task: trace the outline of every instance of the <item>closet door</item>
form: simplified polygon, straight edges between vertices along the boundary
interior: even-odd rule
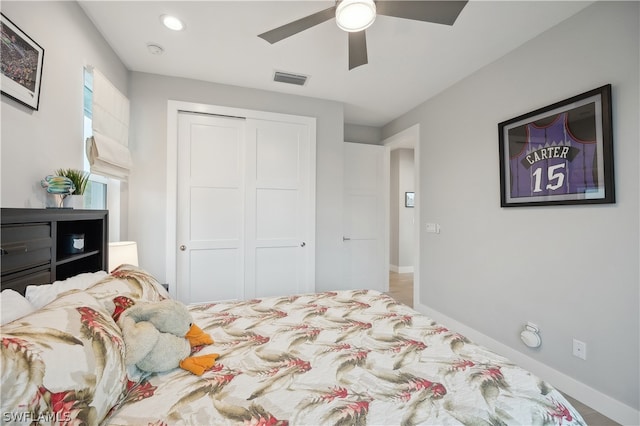
[[[178,172],[177,195],[177,239],[178,245],[177,258],[178,298],[185,303],[244,298],[244,245],[245,189],[245,120],[241,119],[189,113],[180,113],[178,117]]]
[[[311,248],[314,213],[310,190],[310,147],[308,126],[296,123],[249,119],[247,123],[247,181],[246,202],[247,209],[246,268],[246,297],[260,297],[293,294],[313,291],[314,271],[312,264],[314,260]]]
[[[178,299],[190,303],[291,294],[314,291],[314,260],[315,208],[313,187],[316,183],[313,177],[315,160],[310,143],[311,126],[295,122],[236,118],[180,112],[178,121],[177,274]]]

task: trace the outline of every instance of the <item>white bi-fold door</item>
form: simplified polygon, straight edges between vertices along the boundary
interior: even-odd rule
[[[177,292],[180,300],[189,303],[281,295],[314,291],[314,231],[313,170],[309,163],[315,161],[310,142],[312,128],[304,122],[239,118],[181,112],[178,116],[177,230]]]

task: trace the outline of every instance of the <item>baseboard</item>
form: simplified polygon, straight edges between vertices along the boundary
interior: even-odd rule
[[[434,320],[464,335],[473,341],[486,347],[508,358],[537,376],[547,381],[558,389],[615,421],[624,425],[640,425],[640,411],[629,406],[578,381],[573,378],[502,343],[437,311],[419,303],[414,303],[414,309],[428,316]]]
[[[389,265],[389,267],[390,271],[398,273],[413,273],[414,271],[414,267],[412,266],[405,266]]]

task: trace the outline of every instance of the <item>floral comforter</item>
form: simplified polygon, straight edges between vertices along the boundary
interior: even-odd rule
[[[444,425],[450,424],[577,425],[585,423],[577,412],[553,387],[505,359],[379,292],[362,290],[335,292],[214,304],[190,306],[195,322],[212,336],[216,343],[201,349],[200,354],[215,353],[221,354],[213,368],[198,376],[180,369],[131,381],[126,392],[102,423],[108,425],[218,425],[235,424],[258,425],[411,425],[415,424]]]

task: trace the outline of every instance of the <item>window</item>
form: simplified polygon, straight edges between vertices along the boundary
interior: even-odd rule
[[[120,208],[120,181],[92,173],[85,191],[84,203],[84,207],[88,209],[109,209],[109,241],[115,241],[119,240]],[[83,144],[82,144],[84,164],[83,169],[89,173],[90,167],[85,151],[86,149],[84,141],[93,134],[92,127],[93,81],[93,74],[88,68],[84,69],[83,107],[84,113]]]
[[[91,174],[85,193],[85,208],[94,209],[107,209],[107,179],[98,175]],[[85,68],[84,71],[84,88],[83,92],[84,104],[84,124],[83,141],[92,135],[92,99],[93,77],[91,72]],[[83,146],[84,170],[88,172],[90,168],[88,160],[84,153],[85,147],[83,142]]]

